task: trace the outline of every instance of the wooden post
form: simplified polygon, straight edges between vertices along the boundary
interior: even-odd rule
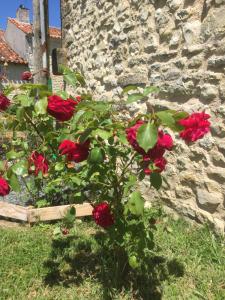
[[[34,75],[34,83],[44,84],[46,85],[48,84],[49,70],[49,62],[48,39],[48,34],[49,30],[48,21],[48,0],[33,0],[33,31],[34,35],[33,48],[33,53]]]

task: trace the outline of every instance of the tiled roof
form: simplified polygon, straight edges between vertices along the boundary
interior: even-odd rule
[[[13,18],[8,18],[9,21],[14,24],[14,25],[25,33],[28,34],[32,34],[32,25],[29,23],[27,23],[21,22]],[[61,38],[61,30],[58,28],[54,27],[50,27],[49,29],[50,37],[57,39]]]
[[[27,62],[22,58],[13,50],[10,47],[6,42],[4,38],[4,31],[2,30],[0,30],[0,62],[14,63],[19,64],[27,64]]]

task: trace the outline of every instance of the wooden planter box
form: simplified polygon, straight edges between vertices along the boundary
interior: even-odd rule
[[[4,217],[22,221],[30,223],[33,223],[41,221],[50,221],[63,219],[67,212],[71,207],[75,207],[76,211],[76,217],[91,216],[93,208],[89,203],[85,203],[80,205],[69,205],[55,206],[43,208],[39,208],[25,207],[8,203],[6,202],[0,201],[0,217]]]

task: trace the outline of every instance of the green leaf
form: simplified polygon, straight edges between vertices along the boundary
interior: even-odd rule
[[[78,82],[79,82],[82,87],[84,87],[86,84],[85,80],[83,76],[84,75],[82,75],[79,73],[75,73],[76,78]]]
[[[47,110],[48,102],[47,98],[42,98],[44,99],[41,99],[35,103],[35,110],[37,114],[38,115],[42,115],[46,114]]]
[[[143,148],[145,151],[146,152],[154,147],[157,141],[158,137],[158,129],[155,124],[148,122],[147,124],[143,124],[138,130],[137,135],[137,139],[139,146]]]
[[[20,122],[24,120],[25,111],[23,107],[19,107],[16,112],[16,116],[18,120],[19,122],[20,120]]]
[[[79,140],[80,143],[83,143],[87,140],[93,129],[94,128],[88,128],[80,135]]]
[[[81,183],[81,179],[79,177],[75,176],[71,176],[70,178],[71,182],[75,183],[76,185],[80,185]]]
[[[146,87],[143,92],[143,95],[146,96],[147,96],[151,93],[158,93],[159,92],[159,88],[158,87],[150,86],[148,87]]]
[[[134,93],[130,95],[128,95],[128,96],[127,102],[125,103],[130,104],[134,102],[135,102],[144,98],[144,95],[140,93]]]
[[[5,169],[5,162],[4,161],[0,161],[0,171],[4,171]]]
[[[43,199],[36,201],[36,206],[39,208],[47,207],[49,204],[49,203],[46,199]]]
[[[88,160],[91,163],[95,164],[99,164],[103,162],[105,157],[105,155],[103,149],[96,147],[92,149],[89,155]]]
[[[21,106],[25,107],[29,107],[34,103],[34,99],[28,96],[29,95],[24,95],[20,94],[22,95],[17,95],[16,98],[19,102],[20,101]]]
[[[29,83],[25,83],[27,84],[23,84],[19,86],[19,89],[26,90],[34,90],[36,89],[44,91],[48,91],[48,87],[47,85],[35,84]]]
[[[136,90],[139,88],[137,86],[133,85],[130,85],[126,86],[123,90],[123,94],[125,94],[132,90]]]
[[[162,178],[160,174],[158,173],[151,173],[150,176],[150,180],[151,184],[155,189],[159,190],[162,184]]]
[[[76,87],[77,83],[77,78],[75,74],[76,73],[71,72],[70,73],[64,74],[64,75],[63,77],[67,84],[68,83],[70,85],[74,87]]]
[[[9,85],[5,86],[2,85],[0,81],[0,90],[3,90],[3,94],[6,96],[10,95],[17,87]]]
[[[124,195],[125,197],[129,195],[127,194],[130,194],[130,190],[131,188],[135,188],[137,181],[137,177],[135,175],[131,174],[129,177],[129,178],[128,182],[124,185]]]
[[[170,113],[165,111],[160,111],[162,112],[157,112],[156,114],[159,119],[161,120],[162,124],[167,126],[171,128],[172,127],[174,126],[175,122],[174,118],[173,117]]]
[[[76,210],[74,206],[73,205],[70,209],[70,214],[71,214],[75,216],[76,214]]]
[[[65,91],[57,91],[55,94],[59,96],[65,100],[69,98],[69,96],[67,92]]]
[[[121,133],[120,132],[117,136],[122,144],[125,145],[129,144],[128,143],[127,139],[125,134]]]
[[[26,161],[21,161],[12,166],[12,169],[13,173],[19,176],[27,175],[28,173],[28,162]]]
[[[131,257],[130,255],[128,261],[131,268],[135,269],[139,267],[139,262],[138,264],[137,257],[135,255],[131,255]]]
[[[65,228],[72,228],[74,225],[76,214],[76,209],[74,207],[70,207],[67,211],[67,212],[63,220],[63,224],[67,227]]]
[[[138,191],[134,191],[131,195],[129,200],[128,203],[128,207],[131,213],[137,215],[142,215],[144,210],[144,200],[140,192]]]
[[[9,183],[12,189],[16,192],[20,192],[21,189],[20,184],[16,175],[14,174],[12,174],[10,178]]]
[[[182,119],[184,119],[188,117],[190,115],[186,112],[182,111],[180,112],[175,112],[173,116],[176,122]]]
[[[57,164],[56,162],[55,169],[56,171],[60,171],[64,169],[65,169],[65,163],[63,162],[58,162]]]
[[[81,110],[77,111],[73,118],[72,122],[74,123],[72,124],[76,124],[80,119],[83,114],[84,116],[85,111]]]
[[[105,140],[109,139],[112,135],[112,132],[101,129],[98,129],[94,131],[93,134],[98,136]]]
[[[9,151],[11,152],[6,153],[6,157],[8,160],[15,159],[22,157],[24,155],[24,151],[16,152],[13,150]]]
[[[61,64],[59,64],[59,69],[60,73],[67,74],[67,73],[71,73],[73,71],[69,70],[71,69],[66,66]]]

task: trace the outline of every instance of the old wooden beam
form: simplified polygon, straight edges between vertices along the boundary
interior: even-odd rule
[[[6,202],[0,201],[0,217],[4,217],[31,223],[34,223],[42,221],[48,221],[59,220],[63,219],[69,209],[73,206],[76,210],[76,217],[81,217],[93,215],[92,214],[93,207],[87,203],[76,205],[65,205],[49,207],[41,208],[37,208],[23,207],[18,205],[12,204]]]
[[[0,216],[3,217],[14,219],[22,221],[26,221],[27,223],[28,217],[28,208],[17,205],[11,204],[6,202],[0,201]]]
[[[72,207],[71,205],[61,205],[63,206],[58,206],[50,207],[35,209],[29,209],[28,212],[28,221],[29,223],[33,223],[41,221],[50,221],[63,219],[66,214],[68,210],[68,209]],[[77,205],[72,205],[75,207],[76,211],[76,217],[79,217],[88,216],[92,214],[93,207],[89,204],[87,203],[83,203],[85,204]]]

